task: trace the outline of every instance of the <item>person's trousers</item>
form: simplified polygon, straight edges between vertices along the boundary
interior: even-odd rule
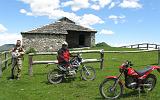
[[[16,74],[17,78],[20,78],[21,74],[22,66],[22,59],[20,58],[16,58],[18,59],[12,59],[12,63],[11,76],[12,77],[14,78],[16,71],[17,71],[17,76]],[[17,70],[16,70],[16,69],[17,69]]]

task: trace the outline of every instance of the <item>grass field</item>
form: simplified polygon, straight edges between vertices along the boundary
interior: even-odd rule
[[[112,75],[117,75],[118,73],[118,66],[125,60],[131,60],[134,64],[134,68],[138,70],[138,69],[142,69],[146,66],[152,65],[156,65],[157,63],[157,52],[146,52],[144,53],[106,53],[105,56],[104,69],[102,70],[99,69],[99,63],[95,63],[93,64],[91,63],[86,65],[88,65],[93,66],[96,70],[97,78],[93,81],[84,81],[80,79],[80,75],[78,73],[75,80],[69,80],[64,82],[60,84],[54,85],[48,83],[47,79],[47,75],[48,71],[56,67],[54,66],[50,66],[46,68],[45,69],[45,65],[34,65],[33,70],[34,75],[31,78],[28,74],[28,57],[26,54],[23,64],[22,75],[21,80],[13,80],[11,81],[7,79],[10,75],[10,66],[8,69],[4,70],[2,78],[0,78],[0,100],[101,100],[102,98],[99,93],[99,84],[103,81],[105,76]],[[155,88],[152,92],[144,94],[141,94],[141,95],[140,99],[138,96],[138,92],[136,91],[130,90],[125,88],[125,90],[123,96],[119,99],[122,100],[159,100],[160,96],[160,74],[156,71],[152,72],[157,76],[157,84]],[[35,59],[42,59],[40,60],[49,59],[47,60],[55,59],[55,57],[49,56],[39,56],[34,58]],[[100,56],[97,54],[85,54],[81,56],[85,57],[83,58],[96,58]],[[126,50],[127,49],[112,48],[103,48],[106,50]],[[96,49],[101,49],[99,48],[93,48]]]

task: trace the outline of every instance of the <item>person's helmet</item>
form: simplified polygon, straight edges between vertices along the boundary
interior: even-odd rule
[[[61,44],[64,45],[68,46],[68,43],[65,41]]]

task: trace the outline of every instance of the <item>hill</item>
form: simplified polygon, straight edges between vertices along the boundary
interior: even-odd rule
[[[100,42],[102,43],[98,43],[97,42],[96,47],[111,47],[111,46],[104,42]]]
[[[3,51],[7,51],[11,49],[16,45],[14,44],[5,44],[1,46],[0,47],[0,52]]]

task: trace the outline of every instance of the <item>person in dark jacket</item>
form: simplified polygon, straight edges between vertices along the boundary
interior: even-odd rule
[[[63,42],[62,44],[62,48],[58,50],[58,54],[57,58],[58,60],[58,64],[64,67],[64,71],[65,70],[69,67],[69,63],[70,57],[71,56],[68,48],[68,43],[67,42]]]

